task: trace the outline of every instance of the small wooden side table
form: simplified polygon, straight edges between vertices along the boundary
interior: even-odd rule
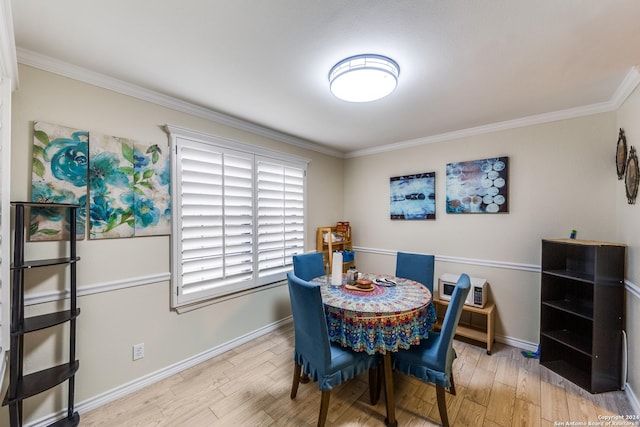
[[[461,321],[459,323],[456,330],[456,335],[472,339],[473,340],[486,343],[487,354],[490,355],[492,346],[495,339],[495,304],[492,302],[487,302],[483,308],[476,307],[467,305],[463,305],[463,313],[467,312],[477,314],[486,317],[486,329]],[[438,318],[437,323],[433,326],[436,330],[440,329],[444,317],[444,313],[449,304],[449,301],[439,299],[434,297],[433,302],[435,306]]]

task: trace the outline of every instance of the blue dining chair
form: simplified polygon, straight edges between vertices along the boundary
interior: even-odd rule
[[[455,331],[459,321],[464,302],[470,290],[470,277],[466,274],[462,274],[459,278],[454,289],[450,302],[447,308],[440,332],[429,332],[428,339],[421,341],[420,345],[411,347],[393,354],[393,368],[403,373],[417,378],[424,382],[435,384],[437,400],[442,426],[449,427],[445,396],[445,388],[449,388],[449,392],[455,396],[455,388],[452,370],[452,363],[457,356],[452,345]]]
[[[294,330],[294,373],[290,399],[295,399],[300,380],[302,369],[316,383],[321,391],[321,403],[317,426],[324,426],[327,417],[330,398],[330,389],[376,366],[378,362],[377,358],[364,352],[355,352],[330,342],[325,314],[319,285],[309,283],[289,272],[287,278],[293,316]]]
[[[316,253],[311,253],[296,255],[293,256],[293,263],[294,275],[306,281],[308,281],[319,276],[325,275],[324,258],[322,252],[314,252]]]
[[[416,281],[427,287],[433,295],[434,281],[434,267],[435,257],[432,255],[418,254],[414,253],[398,252],[396,259],[396,271],[395,276],[405,278]]]

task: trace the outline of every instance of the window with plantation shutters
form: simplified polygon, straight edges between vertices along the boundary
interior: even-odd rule
[[[248,145],[178,128],[167,126],[172,142],[172,306],[176,307],[226,295],[284,280],[286,272],[292,270],[292,255],[304,252],[304,229],[306,160],[281,154]]]
[[[258,210],[257,214],[258,244],[258,274],[260,279],[269,278],[275,275],[281,275],[291,270],[293,255],[304,251],[304,169],[266,159],[258,158],[256,163],[257,171],[257,190]]]

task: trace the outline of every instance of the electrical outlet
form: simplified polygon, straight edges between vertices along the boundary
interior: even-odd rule
[[[138,360],[144,357],[144,343],[140,343],[133,346],[133,361]]]

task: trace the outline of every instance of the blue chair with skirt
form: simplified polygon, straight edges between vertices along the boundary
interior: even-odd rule
[[[456,330],[461,314],[464,302],[470,290],[470,277],[466,274],[462,274],[457,282],[444,318],[440,332],[430,332],[428,339],[422,340],[420,344],[398,352],[393,355],[393,368],[407,375],[413,376],[424,382],[435,384],[438,407],[443,427],[449,426],[445,398],[445,388],[449,388],[449,392],[455,396],[455,388],[452,368],[453,360],[457,357],[452,345]]]
[[[295,399],[301,375],[303,370],[318,386],[321,391],[321,403],[317,426],[324,426],[327,417],[330,398],[330,392],[332,388],[376,366],[378,362],[376,357],[363,352],[355,352],[349,349],[330,342],[325,314],[319,285],[309,283],[291,273],[287,273],[289,291],[293,316],[294,330],[294,373],[290,399]]]
[[[419,282],[429,289],[429,290],[433,295],[434,281],[434,267],[435,257],[431,255],[418,254],[414,253],[398,252],[396,260],[396,269],[395,276],[405,278]]]
[[[325,275],[325,270],[323,254],[320,252],[314,252],[316,253],[311,253],[296,255],[293,256],[293,263],[294,275],[306,281],[308,281],[319,276]]]

